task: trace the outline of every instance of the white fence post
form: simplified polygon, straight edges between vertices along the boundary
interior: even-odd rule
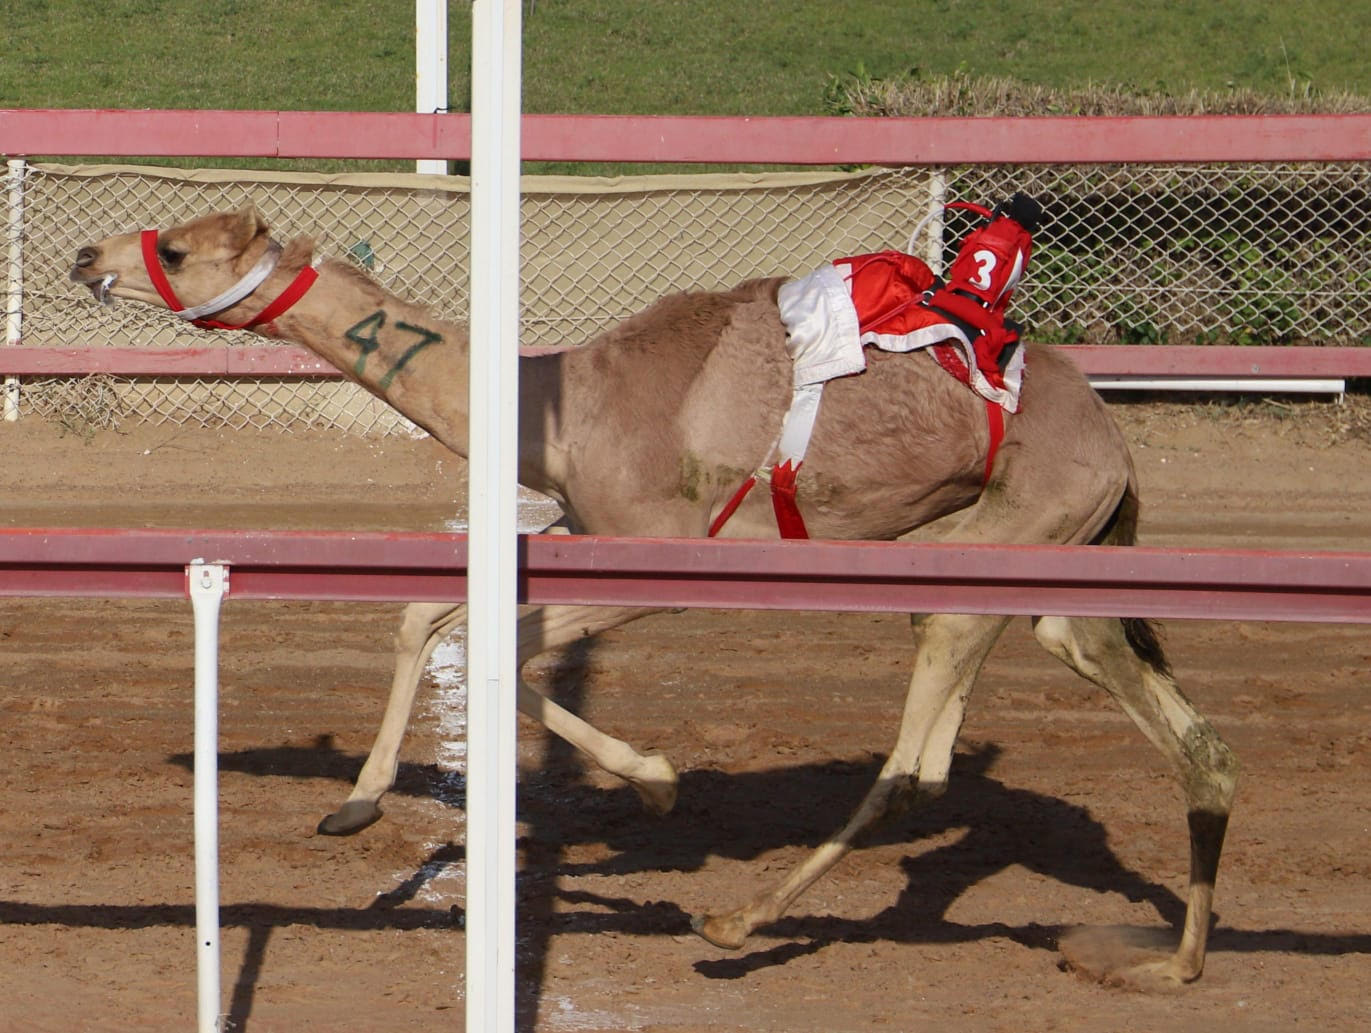
[[[26,162],[22,159],[12,159],[7,162],[7,189],[8,207],[7,238],[9,243],[6,297],[6,321],[5,346],[18,346],[22,338],[24,185]],[[3,386],[3,419],[8,422],[16,421],[19,414],[20,381],[18,375],[6,375]]]
[[[446,112],[448,108],[448,0],[416,0],[416,112],[423,114]],[[421,159],[416,161],[416,172],[423,174],[446,174],[449,169],[447,159]]]
[[[229,585],[228,567],[222,564],[207,564],[200,558],[187,565],[187,591],[193,607],[195,632],[194,653],[194,822],[197,967],[197,1033],[219,1033],[221,1026],[218,812],[218,644],[220,607]]]
[[[940,277],[943,273],[944,209],[946,202],[946,176],[941,168],[935,167],[929,170],[928,177],[929,201],[929,221],[925,231],[926,235],[924,242],[924,259],[934,274]]]
[[[521,0],[476,0],[473,4],[469,422],[468,677],[466,1004],[466,1029],[472,1033],[514,1033],[515,818],[517,550],[517,409],[519,318],[521,31]]]

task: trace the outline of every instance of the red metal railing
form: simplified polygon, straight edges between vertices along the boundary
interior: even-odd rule
[[[1188,116],[1081,118],[1074,117],[902,118],[525,115],[522,122],[522,158],[532,161],[766,164],[875,164],[880,165],[1255,161],[1360,161],[1371,157],[1371,114]],[[470,158],[470,116],[460,113],[435,115],[387,112],[18,110],[0,108],[0,155],[214,156],[295,158],[464,159]]]
[[[799,164],[865,163],[890,165],[976,163],[1274,161],[1371,161],[1371,115],[1200,116],[1097,118],[916,118],[880,119],[761,117],[524,115],[522,127],[523,156],[526,160]],[[470,156],[470,116],[463,114],[428,115],[386,112],[30,110],[0,109],[0,154],[47,155],[429,158],[464,159]],[[1106,347],[1068,348],[1087,375],[1144,376],[1334,378],[1371,376],[1371,348]],[[208,350],[71,349],[0,353],[0,375],[100,373],[136,376],[339,376],[299,349]]]
[[[344,374],[305,349],[293,346],[269,345],[226,348],[0,348],[0,375],[80,375],[98,373],[120,376],[289,377],[342,378]],[[1088,375],[1119,375],[1276,378],[1321,377],[1371,377],[1371,348],[1327,348],[1312,346],[1058,345]]]
[[[520,538],[520,602],[890,612],[954,612],[1337,622],[1371,622],[1371,554],[1353,553],[868,542],[800,542],[678,539],[617,539],[533,534]],[[0,596],[183,596],[186,565],[201,560],[230,566],[232,597],[248,599],[326,599],[380,601],[462,601],[466,595],[466,538],[451,534],[258,531],[224,532],[98,529],[0,529]]]

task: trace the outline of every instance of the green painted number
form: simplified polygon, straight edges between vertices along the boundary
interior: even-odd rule
[[[345,337],[359,346],[360,353],[353,369],[354,375],[362,377],[369,356],[380,348],[379,333],[386,326],[387,317],[385,311],[377,311],[354,325],[345,332]],[[397,374],[418,352],[431,345],[442,341],[442,335],[428,329],[403,322],[393,324],[397,330],[417,335],[419,339],[404,351],[379,381],[378,385],[381,390],[387,389]]]
[[[354,375],[360,377],[365,367],[368,356],[380,347],[377,335],[385,323],[386,317],[384,311],[377,311],[356,324],[345,332],[345,338],[359,345],[361,352],[353,368]]]
[[[396,328],[401,330],[419,335],[419,340],[408,348],[399,358],[382,378],[378,384],[383,391],[389,386],[398,371],[402,369],[418,352],[432,344],[441,342],[441,335],[432,331],[403,322],[396,322]]]

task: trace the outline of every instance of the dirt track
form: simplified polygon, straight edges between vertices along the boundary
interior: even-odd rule
[[[688,914],[739,902],[831,832],[863,792],[892,739],[910,660],[904,616],[700,612],[652,618],[538,665],[558,699],[638,746],[666,748],[683,773],[680,806],[664,820],[644,816],[631,792],[593,772],[531,724],[521,724],[519,1003],[524,1030],[828,1033],[851,1030],[1360,1030],[1371,1024],[1371,697],[1366,690],[1371,637],[1363,626],[1171,622],[1166,645],[1186,691],[1237,749],[1246,767],[1218,890],[1219,921],[1205,978],[1181,993],[1152,996],[1101,988],[1059,969],[1058,935],[1075,924],[1163,927],[1177,919],[1186,866],[1182,804],[1159,759],[1106,698],[1043,654],[1020,621],[993,654],[970,710],[950,793],[930,809],[891,824],[739,954],[720,953],[689,933]],[[462,1029],[462,783],[440,763],[442,707],[430,702],[407,742],[400,782],[382,822],[350,840],[313,836],[316,820],[339,803],[367,751],[388,680],[395,606],[228,602],[223,619],[221,828],[225,1009],[239,1031]],[[184,602],[0,599],[0,736],[10,762],[0,793],[0,1031],[193,1028],[195,1005],[190,799],[191,619]],[[438,529],[454,514],[464,468],[431,443],[139,429],[81,440],[31,420],[5,426],[5,525]],[[1366,550],[1371,547],[1371,441],[1337,431],[1347,417],[1156,406],[1121,408],[1144,485],[1146,544]]]

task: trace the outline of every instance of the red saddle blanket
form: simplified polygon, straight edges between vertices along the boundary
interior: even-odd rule
[[[862,371],[866,365],[861,350],[868,344],[898,353],[928,347],[943,366],[984,397],[1015,413],[1024,369],[1017,327],[1005,319],[1008,303],[1025,270],[1032,248],[1031,232],[1042,211],[1032,199],[1016,194],[993,211],[961,201],[948,206],[970,209],[988,220],[964,238],[944,282],[940,282],[922,259],[893,249],[840,259],[780,288],[780,312],[788,332],[787,349],[795,364],[795,387]]]
[[[1023,364],[1016,332],[1005,323],[1002,314],[944,286],[939,290],[936,277],[921,259],[898,251],[886,251],[837,260],[834,265],[845,278],[858,319],[858,337],[861,345],[873,345],[889,351],[907,351],[928,347],[942,367],[984,396],[1012,412],[1017,411]]]

